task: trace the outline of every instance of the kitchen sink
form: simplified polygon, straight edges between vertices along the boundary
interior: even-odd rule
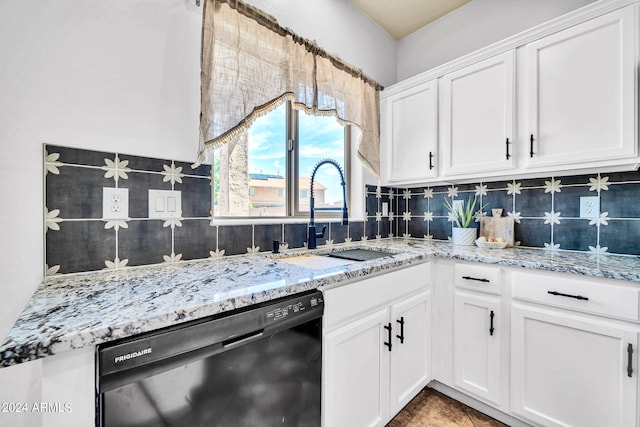
[[[367,249],[347,249],[349,250],[334,251],[327,254],[305,254],[280,258],[276,258],[280,261],[313,269],[327,269],[375,259],[385,257],[393,256],[393,253]]]
[[[292,264],[314,269],[327,269],[359,262],[354,260],[342,259],[331,257],[327,255],[305,254],[282,258],[278,258],[278,261],[286,262]]]

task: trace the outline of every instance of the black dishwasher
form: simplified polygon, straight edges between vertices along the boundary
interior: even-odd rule
[[[193,322],[97,347],[97,402],[96,425],[104,427],[127,426],[133,427],[162,426],[190,427],[203,426],[320,426],[321,378],[322,351],[321,342],[321,319],[324,306],[321,292],[314,291],[259,305],[228,315]]]

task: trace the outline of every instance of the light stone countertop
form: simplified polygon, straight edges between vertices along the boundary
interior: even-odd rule
[[[640,258],[632,256],[598,255],[589,253],[520,248],[495,250],[456,246],[447,242],[418,239],[393,238],[322,247],[313,251],[294,249],[279,255],[263,253],[122,269],[51,277],[46,278],[34,294],[0,348],[0,368],[80,348],[90,346],[158,329],[325,286],[336,286],[373,275],[428,261],[432,257],[437,257],[592,276],[640,283]],[[391,252],[394,256],[321,270],[317,270],[278,261],[282,257],[311,252],[318,254],[349,248],[368,248]]]

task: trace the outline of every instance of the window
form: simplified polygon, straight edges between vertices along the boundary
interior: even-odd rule
[[[250,128],[233,147],[229,143],[214,152],[214,217],[267,217],[308,216],[310,200],[309,188],[312,170],[317,163],[326,158],[336,159],[347,175],[348,127],[343,126],[332,116],[314,116],[295,110],[287,102],[253,122]],[[324,165],[317,171],[314,187],[315,206],[320,209],[317,216],[339,216],[343,203],[342,187],[337,169],[330,165]]]

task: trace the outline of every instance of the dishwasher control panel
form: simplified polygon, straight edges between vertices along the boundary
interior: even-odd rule
[[[276,303],[273,308],[266,313],[266,318],[268,322],[282,320],[302,313],[309,310],[322,309],[324,303],[322,295],[317,293],[315,294],[305,296],[293,301],[289,300],[280,305]]]

